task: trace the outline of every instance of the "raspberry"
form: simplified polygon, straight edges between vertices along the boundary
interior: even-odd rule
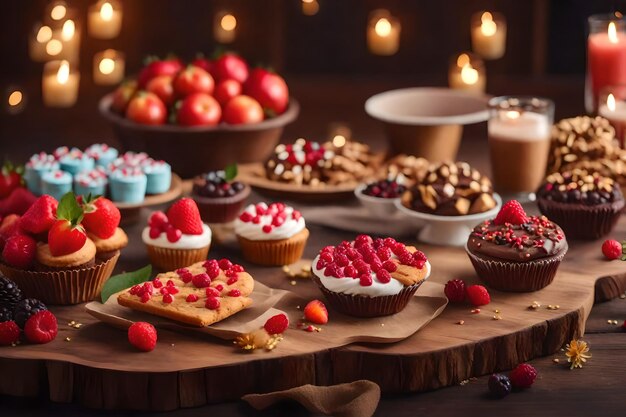
[[[211,279],[208,274],[204,273],[202,273],[193,276],[192,281],[193,285],[198,288],[204,288],[208,287],[211,283]]]
[[[157,229],[163,230],[165,227],[169,222],[167,217],[164,212],[160,211],[155,211],[150,217],[148,223],[151,228],[153,227]]]
[[[346,277],[354,278],[357,276],[358,272],[356,268],[352,265],[349,265],[344,268],[344,273]]]
[[[182,237],[182,231],[179,229],[172,227],[168,227],[166,231],[166,237],[169,242],[174,243],[179,241]]]
[[[384,240],[380,238],[376,238],[373,243],[372,245],[374,249],[374,250],[378,251],[380,249],[385,246],[384,241]]]
[[[335,256],[335,260],[336,264],[340,266],[340,267],[344,267],[348,265],[350,262],[347,256],[342,254]]]
[[[502,398],[506,396],[510,393],[512,388],[510,379],[506,375],[500,374],[492,374],[488,381],[488,387],[490,391],[494,396],[498,398]]]
[[[386,270],[382,268],[380,268],[376,273],[377,278],[379,282],[383,283],[387,283],[391,281],[391,277],[390,273]]]
[[[317,262],[316,264],[316,268],[317,270],[321,270],[325,268],[327,264],[324,260],[320,258]]]
[[[609,239],[604,241],[602,245],[602,252],[605,257],[609,260],[613,260],[621,258],[622,253],[622,245],[619,241]]]
[[[220,306],[220,299],[216,297],[208,297],[205,303],[205,307],[208,309],[213,310],[218,309]]]
[[[391,260],[386,260],[382,265],[382,267],[386,270],[391,273],[396,271],[397,269],[397,264]]]
[[[383,246],[377,250],[377,254],[381,261],[386,261],[390,259],[392,254],[391,249],[388,248],[390,247]]]
[[[154,227],[150,227],[149,232],[149,237],[152,239],[157,239],[161,235],[162,231],[161,229]]]
[[[527,216],[523,208],[520,203],[516,200],[511,200],[503,205],[493,222],[496,225],[501,225],[505,223],[509,223],[517,225],[523,224],[529,221]]]
[[[187,302],[189,303],[198,301],[199,297],[197,295],[193,294],[189,294],[186,299],[186,303]]]
[[[154,288],[162,288],[163,286],[163,284],[161,280],[157,278],[156,278],[152,280]]]
[[[237,297],[241,296],[241,294],[240,290],[236,289],[232,289],[228,292],[228,296],[233,297]]]
[[[363,286],[370,286],[374,283],[370,274],[362,274],[359,279],[360,281],[360,285]]]
[[[169,293],[167,293],[163,295],[162,301],[167,304],[168,304],[172,303],[174,299],[172,295]]]
[[[209,297],[218,297],[220,296],[220,292],[216,289],[211,287],[207,287],[209,288],[206,288],[206,296]]]
[[[221,270],[227,270],[233,266],[231,265],[233,265],[231,261],[225,258],[223,258],[219,260],[218,264]]]
[[[36,241],[30,236],[16,234],[7,239],[5,246],[2,252],[2,256],[7,264],[19,268],[26,269],[32,264],[35,258],[37,245]]]
[[[262,227],[262,231],[265,233],[269,233],[267,234],[271,233],[272,229],[272,226],[270,225],[265,225]]]
[[[370,267],[372,271],[376,272],[376,273],[383,268],[381,263],[380,260],[376,259],[370,263]]]
[[[135,322],[128,330],[128,339],[131,345],[132,345],[141,351],[148,352],[154,350],[157,340],[157,331],[152,324],[145,322]]]
[[[352,261],[357,260],[362,258],[362,256],[357,250],[353,248],[349,248],[346,252],[346,256]]]
[[[509,377],[513,387],[520,389],[529,388],[534,382],[537,376],[537,371],[532,365],[528,364],[520,364],[510,372]]]
[[[288,317],[284,314],[278,314],[268,319],[264,325],[264,329],[271,335],[281,334],[286,331],[289,325],[289,321]]]
[[[397,242],[394,238],[388,237],[384,239],[385,246],[386,246],[391,249],[397,244]]]
[[[19,342],[20,330],[17,324],[13,321],[6,321],[1,323],[0,324],[0,346],[6,346]]]
[[[32,343],[44,344],[54,340],[58,332],[58,326],[56,317],[48,309],[35,314],[28,319],[24,327],[24,333],[27,340]]]
[[[487,290],[484,286],[478,285],[470,285],[466,290],[467,297],[471,303],[475,306],[480,306],[485,305],[490,303],[490,296]]]
[[[234,277],[230,277],[227,282],[227,285],[232,285],[238,281],[238,277],[236,276],[232,276]]]
[[[331,263],[334,262],[334,257],[332,253],[330,252],[322,252],[319,258],[327,263]]]
[[[465,301],[466,295],[465,281],[458,279],[454,279],[448,281],[445,286],[444,292],[449,301],[455,303],[459,303]]]
[[[244,267],[242,265],[236,264],[234,264],[228,269],[234,273],[240,273],[245,271]]]
[[[427,261],[427,257],[426,256],[422,251],[416,250],[412,255],[414,260],[420,262],[425,262]]]
[[[373,244],[373,240],[370,236],[361,234],[357,236],[354,242],[354,246],[355,248],[359,248],[364,246],[368,246]]]

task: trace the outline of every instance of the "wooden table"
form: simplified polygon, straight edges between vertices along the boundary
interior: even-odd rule
[[[609,319],[622,320],[626,318],[626,300],[616,300],[594,306],[588,323],[585,339],[591,343],[593,358],[583,370],[570,371],[552,363],[553,356],[532,361],[539,371],[540,378],[533,388],[525,392],[512,395],[501,401],[490,400],[486,394],[486,376],[470,381],[466,384],[423,394],[384,398],[381,402],[377,415],[447,415],[489,413],[513,415],[595,415],[623,415],[626,402],[623,393],[623,384],[626,373],[626,337],[617,326],[606,324]],[[335,120],[338,108],[346,104],[346,120],[356,123],[355,132],[368,132],[362,127],[373,125],[361,113],[360,96],[372,90],[380,91],[395,86],[396,82],[371,84],[361,79],[347,86],[335,79],[299,83],[294,86],[300,98],[310,97],[302,106],[310,109],[291,130],[300,134],[320,134],[319,120]],[[581,107],[580,81],[567,83],[529,82],[510,84],[508,91],[541,94],[551,96],[557,101],[557,114],[571,115]],[[28,401],[0,397],[0,405],[3,415],[34,415],[44,412],[48,415],[102,415],[102,412],[91,412],[77,406],[52,404],[44,400]],[[239,402],[178,411],[168,415],[183,416],[223,415],[228,416],[260,415],[295,416],[308,414],[297,406],[285,405],[264,413],[257,413]],[[463,158],[485,168],[485,162],[480,156],[480,145],[486,145],[483,127],[470,128],[461,151]],[[315,240],[308,246],[317,248],[323,242],[349,238],[352,234],[314,227]],[[126,249],[124,267],[130,269],[145,264],[145,256],[142,246],[138,244]],[[342,98],[324,108],[324,92],[332,92]],[[363,135],[365,140],[376,143],[378,129]],[[562,103],[566,110],[561,113],[558,106]],[[368,86],[363,94],[363,85]]]

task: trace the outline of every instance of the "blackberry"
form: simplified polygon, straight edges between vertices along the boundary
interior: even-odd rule
[[[14,320],[20,328],[24,328],[26,321],[33,315],[37,313],[48,309],[45,304],[38,300],[33,298],[27,298],[19,302],[15,307],[13,312]]]
[[[236,181],[230,182],[226,179],[226,175],[225,171],[211,171],[195,178],[193,186],[193,193],[200,196],[205,197],[217,198],[226,197],[231,197],[243,191],[245,187],[243,183]]]
[[[488,387],[490,391],[494,396],[498,398],[502,398],[506,396],[511,392],[512,388],[511,382],[509,378],[505,375],[501,374],[492,374],[488,381]]]
[[[12,310],[18,302],[22,300],[22,295],[20,290],[16,284],[12,281],[5,277],[0,275],[0,307],[6,307]]]
[[[0,323],[13,320],[13,309],[8,307],[2,306],[0,308]]]

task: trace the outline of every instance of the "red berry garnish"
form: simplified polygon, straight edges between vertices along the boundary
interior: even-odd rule
[[[244,211],[239,217],[241,221],[247,223],[253,220],[253,216],[251,213]]]
[[[320,259],[323,260],[328,263],[334,262],[334,257],[332,253],[327,251],[323,251],[320,255]]]
[[[377,280],[382,283],[386,283],[390,282],[391,278],[391,277],[390,273],[386,270],[382,268],[380,268],[376,273]]]
[[[237,275],[230,277],[227,281],[227,285],[232,285],[238,281],[238,276]]]
[[[224,288],[223,285],[219,284],[214,287],[214,288],[219,291],[221,291],[219,292],[223,291]]]
[[[319,300],[313,300],[306,305],[303,311],[306,320],[313,323],[318,324],[326,324],[328,321],[328,312],[323,302]]]
[[[2,256],[7,264],[18,268],[25,269],[31,266],[34,261],[36,256],[37,246],[35,239],[26,235],[17,234],[8,238],[2,251]]]
[[[214,310],[218,309],[220,306],[220,299],[216,297],[210,297],[206,299],[205,306],[207,309]]]
[[[202,273],[193,276],[192,281],[193,285],[198,288],[204,288],[209,287],[212,281],[208,274],[204,273]]]
[[[221,258],[218,263],[221,270],[227,270],[233,266],[231,265],[233,265],[231,261],[225,258]]]
[[[154,288],[158,288],[156,289],[163,287],[163,284],[161,280],[157,278],[156,278],[152,281]]]
[[[256,224],[260,224],[261,218],[261,217],[257,215],[258,216],[253,217],[252,222],[252,223]]]
[[[18,325],[13,321],[6,321],[0,323],[0,346],[8,346],[14,344],[18,342],[20,337],[20,329]]]
[[[166,233],[167,240],[172,243],[178,242],[182,237],[182,233],[179,229],[172,227],[168,227]]]
[[[465,281],[458,279],[454,279],[448,281],[445,286],[444,291],[445,295],[449,300],[451,302],[457,303],[465,301],[466,295]]]
[[[186,298],[186,302],[188,302],[189,303],[198,301],[199,297],[195,294],[189,294]]]
[[[528,222],[529,220],[523,208],[520,203],[516,200],[511,200],[503,205],[493,222],[496,225],[502,225],[506,223],[517,225],[523,224]]]
[[[161,229],[153,226],[151,226],[149,230],[149,237],[152,239],[156,239],[161,235],[162,231]]]
[[[384,246],[377,250],[377,254],[381,261],[383,261],[383,262],[388,260],[391,258],[392,254],[391,250],[388,247]]]
[[[262,228],[262,230],[263,232],[268,234],[271,233],[272,229],[272,226],[270,225],[264,225]]]
[[[206,296],[209,297],[219,297],[220,295],[220,291],[212,287],[208,287],[207,289],[206,287]]]
[[[288,317],[284,314],[278,314],[273,316],[268,319],[264,325],[264,329],[266,330],[268,334],[273,335],[280,334],[284,333],[287,329],[289,325],[289,321]]]
[[[168,219],[164,212],[160,211],[155,211],[150,217],[148,221],[148,223],[151,228],[155,228],[161,230],[163,230],[168,223]]]
[[[370,274],[362,274],[359,278],[361,287],[362,286],[370,286],[374,283]]]
[[[604,241],[602,245],[602,252],[605,257],[609,260],[613,260],[618,259],[622,256],[623,249],[621,243],[616,240],[609,239]]]
[[[510,372],[509,376],[512,386],[519,389],[529,388],[534,382],[537,376],[537,371],[532,365],[528,364],[520,364]]]
[[[354,278],[358,276],[358,272],[356,268],[352,265],[349,265],[344,268],[344,275],[347,277]]]
[[[157,331],[152,324],[145,322],[135,322],[128,330],[128,339],[131,345],[141,351],[148,352],[154,350],[157,340]]]
[[[347,266],[350,262],[347,256],[343,254],[337,254],[335,257],[335,262],[338,266],[343,267]]]
[[[466,293],[468,300],[475,306],[479,306],[486,305],[490,303],[490,296],[487,290],[484,286],[480,285],[471,285],[466,289]]]
[[[327,264],[323,259],[318,259],[318,260],[316,264],[316,268],[317,270],[321,270],[325,268]]]
[[[241,294],[240,290],[236,289],[233,289],[228,292],[228,296],[233,297],[237,297],[241,296]]]
[[[397,269],[397,265],[394,261],[390,260],[386,260],[388,261],[383,262],[382,267],[386,270],[391,273],[396,271]]]
[[[147,303],[151,298],[151,294],[145,292],[141,294],[140,298],[142,303]]]
[[[47,310],[43,310],[35,314],[28,319],[24,327],[24,334],[27,340],[32,343],[43,344],[50,342],[56,338],[58,331],[58,325],[57,320],[53,313]]]
[[[163,295],[162,301],[167,304],[172,303],[174,299],[172,295],[169,293],[167,293]]]

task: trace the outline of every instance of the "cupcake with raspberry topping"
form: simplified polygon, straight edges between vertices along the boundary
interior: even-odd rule
[[[290,264],[296,262],[301,258],[310,232],[306,227],[305,222],[299,211],[282,203],[273,203],[268,206],[266,203],[250,204],[235,221],[235,231],[245,258],[249,261],[260,265],[275,266]]]
[[[311,265],[314,279],[332,306],[342,313],[358,317],[376,317],[398,313],[404,309],[419,287],[430,275],[431,267],[425,254],[411,246],[407,246],[391,238],[381,239],[374,239],[366,235],[360,235],[352,242],[345,241],[336,246],[328,246],[322,249]]]
[[[623,196],[619,185],[613,179],[603,176],[598,173],[580,169],[576,169],[569,172],[550,174],[537,193],[539,210],[545,215],[557,222],[565,231],[569,239],[597,239],[608,234],[615,226],[625,205]]]
[[[193,183],[192,196],[198,205],[203,219],[208,223],[228,223],[234,221],[240,213],[251,190],[249,186],[235,179],[237,175],[237,169],[236,165],[230,165],[223,170],[211,171],[198,176],[194,179]]]
[[[97,166],[106,167],[118,157],[118,150],[106,144],[94,144],[85,149],[85,154],[93,158]]]
[[[568,249],[568,244],[563,231],[558,225],[544,216],[528,216],[520,204],[514,199],[505,204],[494,219],[482,222],[474,228],[467,241],[466,251],[479,277],[493,288],[504,291],[527,292],[542,289],[552,282],[559,266]]]
[[[206,259],[212,239],[212,232],[208,225],[203,224],[196,204],[191,198],[183,198],[173,203],[166,213],[159,211],[153,213],[149,219],[149,225],[142,231],[142,240],[146,245],[149,257],[153,265],[162,270],[174,270]]]

